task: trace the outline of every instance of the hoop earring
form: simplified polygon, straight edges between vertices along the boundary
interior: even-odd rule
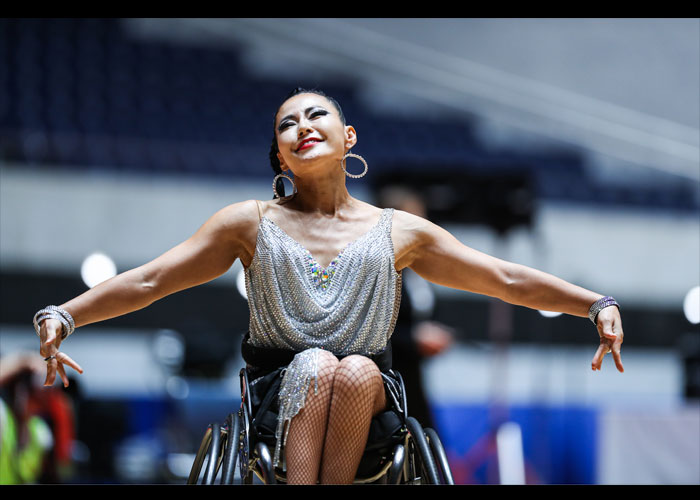
[[[291,182],[292,186],[292,195],[296,194],[297,193],[297,189],[292,178],[282,172],[274,177],[272,185],[273,192],[276,198],[281,198],[278,193],[276,187],[277,182],[280,177],[281,177],[285,178]]]
[[[368,165],[364,158],[356,154],[350,153],[348,152],[343,158],[341,163],[341,167],[347,176],[353,178],[361,178],[367,173],[368,169]],[[349,157],[358,158],[364,165],[364,171],[360,174],[352,174],[348,173],[345,167],[346,159]]]

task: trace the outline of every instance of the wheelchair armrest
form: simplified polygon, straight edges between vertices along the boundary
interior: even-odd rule
[[[401,390],[401,404],[402,404],[404,419],[409,415],[407,409],[407,402],[405,386],[403,379],[401,375],[398,371],[394,370],[393,371],[397,378],[400,384]]]
[[[382,377],[386,386],[389,390],[389,393],[393,401],[393,405],[398,412],[402,413],[404,419],[408,417],[407,408],[407,401],[404,380],[398,371],[391,369],[387,375],[387,373],[382,372]]]

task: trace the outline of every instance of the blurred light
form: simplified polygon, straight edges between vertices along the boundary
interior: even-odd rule
[[[700,286],[696,286],[687,293],[684,300],[683,308],[686,319],[692,324],[696,324],[700,323]]]
[[[80,441],[74,439],[71,444],[71,457],[73,461],[83,464],[88,464],[91,456],[90,451],[86,444]]]
[[[189,394],[189,385],[185,379],[181,377],[177,376],[172,376],[167,379],[166,384],[166,390],[169,395],[175,399],[186,399]]]
[[[563,313],[557,312],[547,311],[539,310],[539,313],[543,316],[549,318],[560,316]]]
[[[157,478],[159,466],[159,457],[162,453],[162,447],[156,438],[145,435],[138,435],[127,438],[119,444],[114,452],[114,469],[120,479],[130,482],[139,483],[148,483],[152,482]]]
[[[498,461],[500,484],[517,485],[525,485],[525,467],[522,443],[522,432],[518,424],[511,422],[507,422],[498,429],[496,438],[497,444]]]
[[[245,270],[241,269],[238,274],[237,277],[236,282],[237,288],[242,297],[247,300],[247,294],[245,284]]]
[[[106,255],[98,252],[90,255],[83,261],[81,268],[81,276],[86,285],[91,288],[115,276],[116,274],[116,266],[112,259]]]
[[[170,370],[177,370],[183,365],[185,354],[185,345],[184,340],[180,334],[174,330],[164,329],[158,331],[153,342],[153,352],[157,361]]]
[[[167,470],[174,476],[178,478],[188,478],[194,461],[196,457],[195,453],[190,454],[182,453],[170,453],[167,455],[166,462]],[[202,468],[202,472],[204,472],[205,468]]]

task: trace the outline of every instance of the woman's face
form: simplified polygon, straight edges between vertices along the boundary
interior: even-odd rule
[[[332,160],[341,161],[346,152],[356,143],[356,137],[354,129],[343,124],[335,106],[325,97],[311,93],[297,94],[284,102],[277,112],[275,130],[279,150],[278,157],[283,170],[290,169],[297,175],[303,175],[304,171],[321,160]]]

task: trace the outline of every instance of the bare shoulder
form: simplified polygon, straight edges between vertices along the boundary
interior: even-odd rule
[[[270,214],[276,214],[274,213],[285,211],[286,206],[292,202],[294,198],[291,196],[281,198],[277,198],[269,200],[248,200],[248,202],[252,202],[254,203],[253,207],[258,221],[263,216]]]
[[[222,229],[231,229],[240,232],[244,232],[256,228],[259,221],[258,201],[252,199],[231,204],[221,209],[212,216],[210,221],[218,226]]]
[[[410,266],[416,254],[420,249],[431,237],[438,228],[436,225],[424,218],[399,209],[395,209],[392,224],[392,239],[394,246],[396,269],[399,270]]]
[[[258,203],[264,204],[253,199],[229,204],[218,211],[209,219],[205,225],[211,225],[212,231],[217,237],[228,241],[236,248],[236,252],[243,263],[247,265],[251,261],[255,248],[260,217]]]

